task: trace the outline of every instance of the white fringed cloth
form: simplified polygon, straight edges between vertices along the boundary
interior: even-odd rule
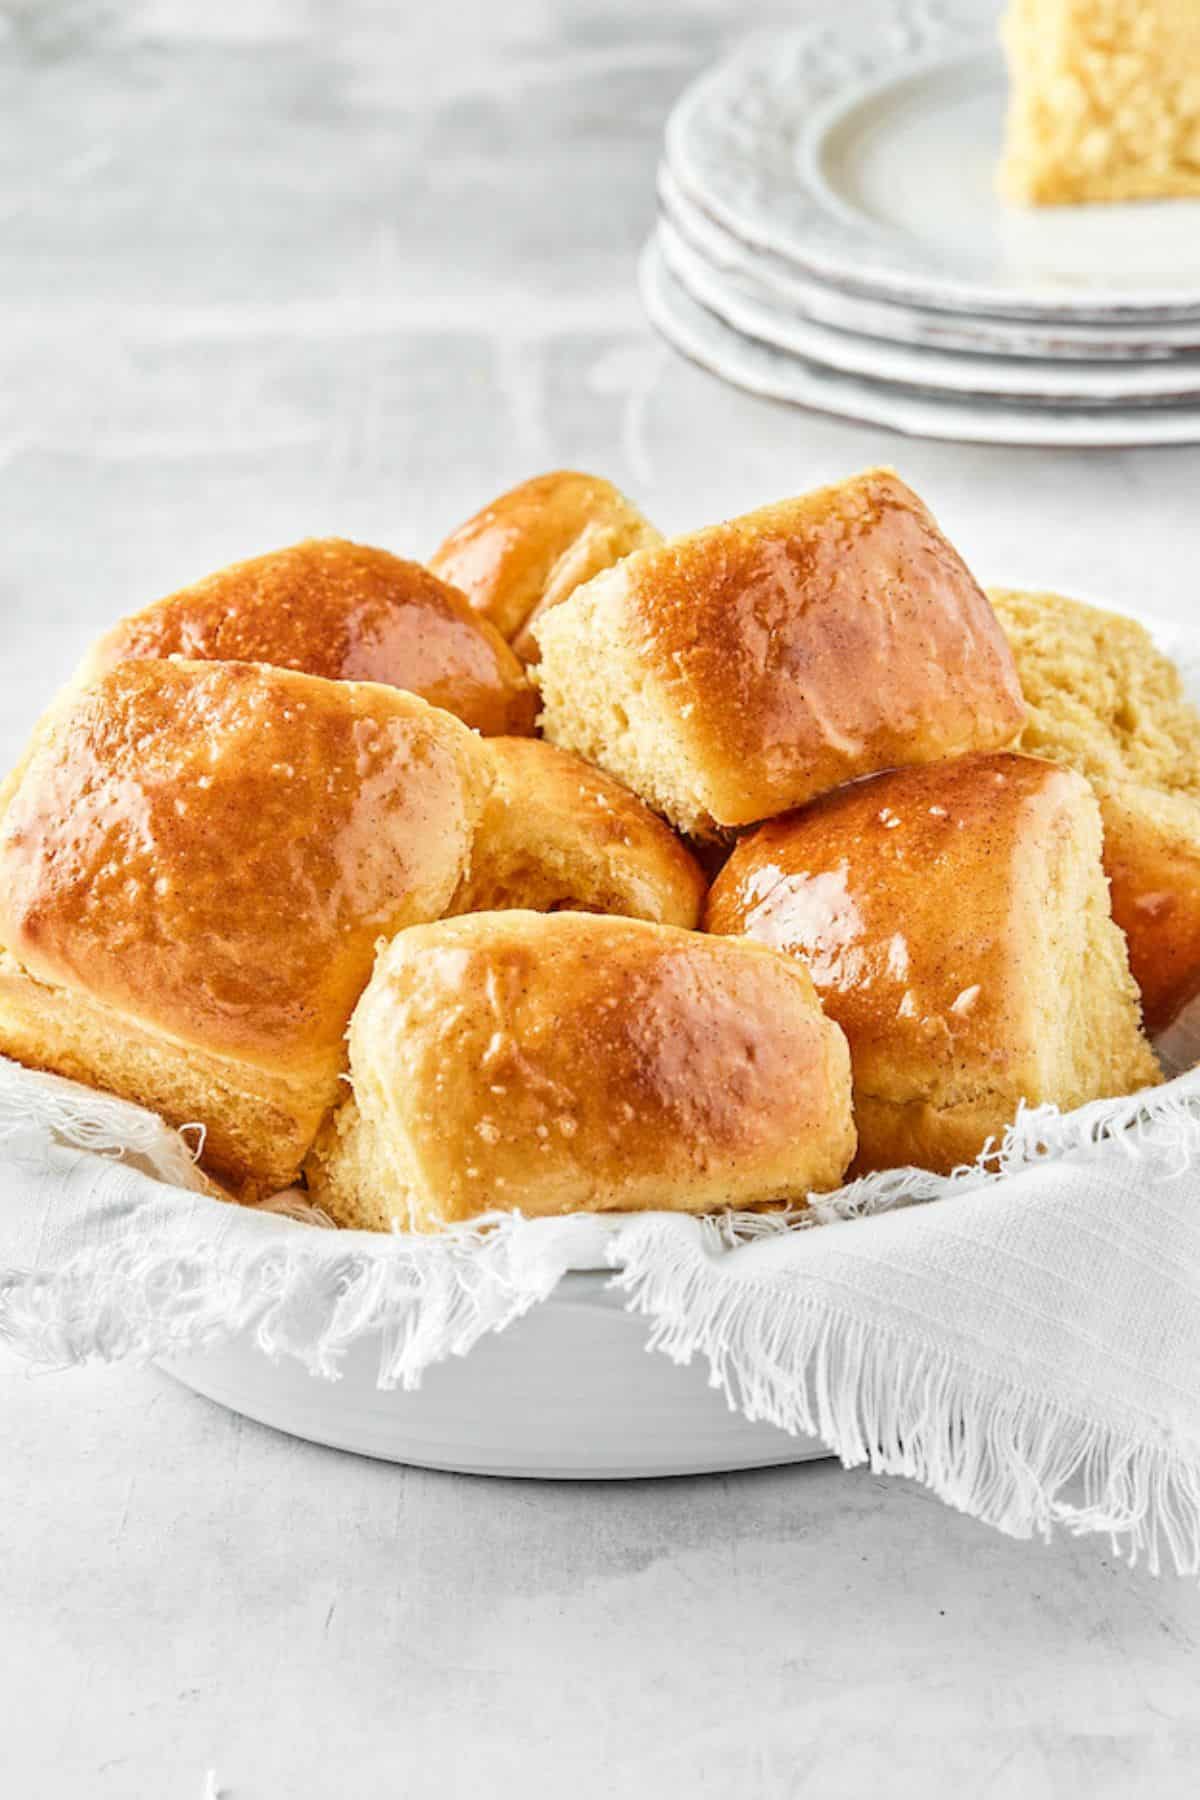
[[[915,1478],[949,1504],[1011,1535],[1103,1533],[1132,1559],[1200,1573],[1200,1070],[1128,1100],[1098,1103],[1062,1117],[1050,1107],[1024,1113],[991,1158],[948,1179],[907,1172],[864,1178],[791,1220],[746,1214],[699,1220],[664,1214],[537,1221],[510,1216],[436,1237],[333,1232],[278,1211],[239,1209],[200,1192],[188,1142],[145,1112],[0,1061],[0,1339],[35,1366],[191,1353],[248,1331],[266,1356],[299,1358],[317,1377],[336,1377],[346,1347],[371,1334],[379,1345],[379,1384],[412,1388],[431,1364],[469,1349],[546,1298],[567,1269],[607,1263],[628,1307],[651,1321],[650,1349],[680,1361],[706,1358],[713,1382],[745,1416],[817,1436],[845,1463]]]

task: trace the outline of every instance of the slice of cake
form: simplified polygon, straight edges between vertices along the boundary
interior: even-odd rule
[[[1000,173],[1000,189],[1007,199],[1032,205],[1200,195],[1200,5],[1194,0],[1012,0],[1002,29],[1011,78],[1006,150]]]

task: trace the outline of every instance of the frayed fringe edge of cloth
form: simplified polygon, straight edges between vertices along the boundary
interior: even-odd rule
[[[248,1255],[246,1249],[181,1252],[178,1244],[123,1246],[81,1253],[55,1272],[0,1271],[0,1341],[33,1365],[61,1369],[88,1361],[151,1360],[205,1350],[247,1331],[269,1357],[293,1356],[315,1375],[338,1380],[345,1351],[375,1333],[381,1338],[377,1383],[381,1389],[416,1389],[425,1370],[446,1357],[466,1355],[485,1333],[502,1330],[549,1295],[575,1261],[584,1238],[566,1221],[541,1222],[508,1215],[432,1238],[384,1237],[368,1250],[339,1250],[339,1235],[292,1226],[288,1241]]]
[[[875,1473],[913,1478],[950,1506],[1014,1538],[1050,1537],[1056,1525],[1075,1535],[1106,1533],[1131,1566],[1144,1557],[1152,1574],[1160,1573],[1164,1548],[1179,1575],[1200,1575],[1200,1464],[1168,1444],[1152,1444],[1079,1415],[1045,1396],[967,1368],[949,1354],[800,1294],[788,1297],[783,1320],[778,1282],[727,1281],[695,1238],[683,1243],[649,1225],[622,1245],[626,1264],[616,1278],[630,1309],[650,1321],[649,1347],[686,1366],[698,1355],[710,1365],[710,1384],[723,1392],[731,1409],[789,1432],[818,1437],[848,1468],[865,1464]]]
[[[1154,1090],[1061,1115],[1052,1107],[1024,1110],[996,1148],[948,1178],[907,1170],[863,1177],[798,1215],[731,1214],[698,1221],[649,1214],[601,1222],[589,1216],[537,1221],[506,1213],[427,1238],[401,1235],[348,1246],[346,1236],[274,1220],[271,1244],[185,1249],[171,1236],[83,1251],[55,1270],[0,1270],[0,1339],[33,1364],[62,1367],[86,1360],[153,1359],[199,1350],[246,1331],[268,1356],[292,1355],[317,1375],[336,1379],[345,1350],[372,1333],[380,1336],[379,1386],[413,1389],[427,1366],[468,1351],[488,1332],[501,1330],[548,1297],[568,1269],[609,1264],[631,1310],[650,1320],[650,1347],[681,1362],[703,1355],[731,1407],[790,1432],[814,1433],[844,1462],[917,1479],[947,1503],[1013,1536],[1100,1532],[1157,1571],[1165,1551],[1180,1573],[1200,1573],[1200,1463],[1178,1445],[1146,1442],[1008,1383],[799,1292],[784,1295],[738,1270],[735,1252],[748,1241],[971,1193],[1042,1163],[1129,1158],[1155,1180],[1176,1177],[1200,1163],[1200,1071]],[[55,1095],[54,1137],[78,1146],[117,1151],[128,1121],[115,1111],[73,1122],[66,1095]],[[182,1172],[176,1153],[158,1137],[126,1138],[131,1153],[158,1173]],[[14,1098],[0,1083],[0,1138]]]
[[[630,1309],[650,1321],[649,1347],[684,1365],[702,1356],[731,1409],[794,1434],[815,1435],[847,1466],[915,1479],[948,1505],[1014,1538],[1050,1537],[1056,1525],[1074,1535],[1107,1534],[1118,1554],[1159,1574],[1165,1553],[1179,1575],[1200,1575],[1200,1461],[1170,1443],[1149,1443],[1013,1383],[966,1368],[952,1356],[800,1293],[782,1298],[777,1280],[726,1279],[723,1254],[735,1246],[728,1221],[704,1218],[686,1238],[650,1218],[632,1225],[619,1244],[622,1266],[615,1279]],[[949,1178],[911,1169],[864,1177],[830,1196],[814,1197],[809,1224],[835,1223],[977,1191],[1043,1163],[1125,1158],[1170,1181],[1200,1162],[1200,1075],[1193,1073],[1158,1089],[1061,1114],[1056,1107],[1023,1108],[998,1145]],[[787,1227],[787,1221],[763,1218],[747,1236]]]

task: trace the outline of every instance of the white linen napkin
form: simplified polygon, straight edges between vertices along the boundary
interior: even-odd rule
[[[651,1347],[680,1361],[705,1356],[716,1384],[746,1416],[816,1435],[845,1462],[918,1479],[944,1501],[1012,1535],[1100,1532],[1157,1571],[1164,1552],[1180,1573],[1200,1573],[1200,1070],[1131,1099],[1098,1103],[1062,1117],[1051,1107],[1024,1112],[993,1157],[948,1179],[908,1171],[864,1178],[793,1218],[744,1214],[699,1220],[664,1214],[529,1221],[513,1214],[439,1236],[331,1232],[276,1212],[233,1207],[204,1193],[185,1141],[148,1113],[0,1060],[0,1339],[35,1365],[193,1352],[250,1328],[265,1355],[299,1357],[316,1376],[335,1376],[347,1345],[377,1334],[380,1385],[414,1387],[427,1367],[472,1345],[545,1299],[568,1268],[611,1267],[629,1306],[652,1321]]]

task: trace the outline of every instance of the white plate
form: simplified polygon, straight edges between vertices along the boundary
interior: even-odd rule
[[[756,291],[799,318],[889,343],[1012,358],[1137,362],[1170,360],[1174,356],[1200,353],[1200,322],[1113,322],[1101,325],[1063,321],[1053,323],[934,311],[883,300],[865,298],[805,276],[783,260],[743,242],[686,197],[664,162],[657,175],[660,209],[686,243],[713,268],[749,282]]]
[[[857,22],[836,20],[809,30],[756,39],[698,81],[679,101],[667,126],[667,161],[684,192],[738,236],[793,263],[806,274],[859,292],[926,307],[1058,320],[1200,318],[1200,201],[1024,209],[1004,205],[994,192],[1006,89],[1004,65],[977,0],[895,0],[866,40]]]
[[[1045,409],[986,399],[939,397],[876,384],[800,361],[792,355],[740,334],[692,298],[667,269],[656,243],[649,244],[639,267],[643,299],[652,323],[672,345],[701,366],[749,392],[918,437],[981,443],[1077,448],[1141,446],[1200,442],[1200,406]]]
[[[375,1382],[380,1346],[368,1339],[349,1350],[340,1382],[324,1381],[293,1361],[270,1362],[249,1337],[163,1366],[185,1385],[239,1413],[305,1439],[391,1461],[478,1474],[575,1479],[670,1476],[811,1460],[829,1454],[819,1441],[746,1420],[708,1383],[706,1366],[681,1367],[646,1348],[647,1324],[625,1312],[607,1274],[581,1273],[567,1275],[551,1296],[504,1331],[482,1339],[468,1355],[428,1369],[417,1392],[379,1391]]]
[[[1200,402],[1200,358],[1153,364],[1074,363],[990,357],[893,345],[839,331],[799,318],[743,278],[714,269],[663,216],[658,225],[658,245],[668,269],[691,296],[735,330],[818,365],[868,380],[918,391],[1019,401],[1029,406],[1094,406]]]

